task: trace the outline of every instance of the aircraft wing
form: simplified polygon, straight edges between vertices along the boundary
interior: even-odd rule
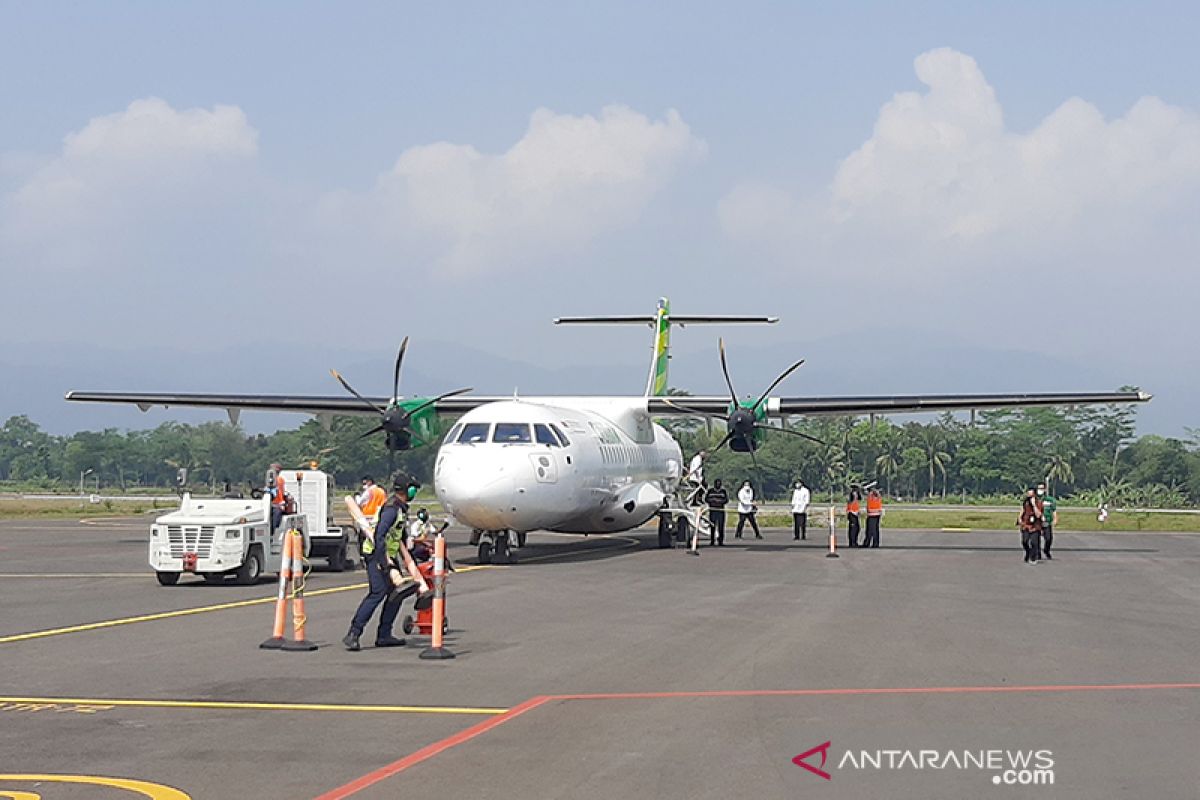
[[[251,395],[243,394],[161,393],[138,393],[70,391],[65,396],[66,400],[76,402],[92,402],[134,405],[145,411],[154,406],[225,409],[233,419],[242,410],[304,413],[316,415],[354,415],[377,416],[377,412],[352,396]],[[434,406],[438,413],[450,415],[462,414],[487,403],[512,398],[459,395],[438,401]],[[390,397],[369,397],[365,399],[379,407],[386,407],[392,402]]]
[[[922,395],[820,397],[795,397],[769,398],[766,405],[769,416],[864,415],[1030,407],[1136,403],[1149,401],[1152,396],[1144,392],[1109,392],[1103,393],[1003,394]],[[699,397],[679,396],[670,398],[648,397],[650,413],[657,415],[685,414],[687,409],[720,415],[728,414],[730,403],[729,397]]]

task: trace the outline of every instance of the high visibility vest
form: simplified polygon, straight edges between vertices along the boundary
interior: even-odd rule
[[[868,496],[866,503],[867,511],[868,516],[880,516],[882,513],[882,501],[881,497],[873,496]]]
[[[846,507],[847,513],[854,514],[858,514],[860,511],[860,502],[856,499],[848,502]]]
[[[376,516],[386,501],[388,495],[382,488],[377,485],[373,485],[370,489],[368,498],[362,509],[365,516],[372,518]]]
[[[272,499],[272,505],[282,508],[285,504],[285,483],[282,475],[277,475],[275,479],[275,491],[274,496]]]

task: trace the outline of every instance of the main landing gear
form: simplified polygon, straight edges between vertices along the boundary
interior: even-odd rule
[[[514,532],[506,531],[481,531],[477,530],[472,532],[471,543],[478,545],[478,560],[480,564],[515,564],[517,560],[513,545],[517,547],[523,547],[525,543],[525,532],[515,532],[515,543],[513,540]]]

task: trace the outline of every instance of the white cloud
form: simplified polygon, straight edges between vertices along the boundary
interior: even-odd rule
[[[497,155],[481,153],[472,146],[441,143],[413,147],[403,152],[391,169],[380,176],[373,191],[360,196],[342,192],[327,199],[324,219],[341,229],[365,226],[389,254],[411,257],[417,251],[440,267],[464,274],[519,261],[535,261],[580,247],[595,237],[631,223],[685,162],[703,155],[706,148],[674,110],[657,122],[624,106],[607,106],[596,116],[574,116],[541,109],[534,112],[524,136],[505,152]]]
[[[257,154],[257,134],[239,108],[220,105],[207,109],[176,110],[159,98],[134,100],[124,111],[91,119],[80,131],[66,135],[61,152],[37,169],[0,204],[0,246],[40,249],[52,261],[76,262],[94,248],[109,248],[143,238],[152,221],[165,219],[174,227],[199,203],[218,202],[230,193],[229,176],[238,172]]]
[[[1001,106],[974,59],[946,47],[924,53],[915,60],[916,75],[928,90],[899,93],[881,107],[872,136],[839,165],[826,197],[796,200],[787,192],[744,186],[723,199],[720,218],[727,233],[743,239],[786,240],[798,227],[827,239],[877,237],[923,247],[945,242],[967,248],[1005,236],[1072,238],[1120,219],[1123,223],[1151,220],[1185,193],[1200,187],[1200,116],[1152,97],[1142,97],[1121,117],[1107,121],[1095,106],[1078,98],[1069,99],[1026,134],[1005,129]],[[789,210],[799,205],[809,212],[802,221]]]

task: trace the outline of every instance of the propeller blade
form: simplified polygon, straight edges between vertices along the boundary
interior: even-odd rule
[[[777,432],[800,437],[824,446],[828,446],[828,443],[818,438],[802,432],[786,428],[756,424],[754,428],[768,431]]]
[[[444,393],[428,400],[405,414],[405,421],[420,412],[442,400],[450,397],[460,395],[472,391],[472,387],[465,388]]]
[[[728,369],[725,346],[722,337],[719,341],[719,348],[721,365],[725,380],[730,392],[732,401],[736,408],[738,402],[737,395],[732,383]]]
[[[336,370],[332,369],[330,371],[333,376],[346,390],[365,404],[376,411],[381,415],[385,414],[384,410],[380,408],[357,392]]]
[[[728,432],[718,444],[709,451],[709,458],[727,444],[733,436],[733,432]]]
[[[405,336],[400,346],[395,364],[392,398],[394,401],[399,395],[398,390],[400,379],[402,363],[409,341],[409,337]]]
[[[359,439],[364,439],[375,434],[384,430],[385,429],[383,424],[381,424],[356,437]]]
[[[707,419],[713,419],[723,421],[728,421],[727,417],[706,412],[680,405],[667,398],[661,398],[665,405],[682,412],[693,415],[703,417]]]
[[[757,410],[762,403],[767,399],[772,391],[785,379],[793,372],[806,362],[802,359],[792,365],[776,378],[753,405],[752,410]]]

